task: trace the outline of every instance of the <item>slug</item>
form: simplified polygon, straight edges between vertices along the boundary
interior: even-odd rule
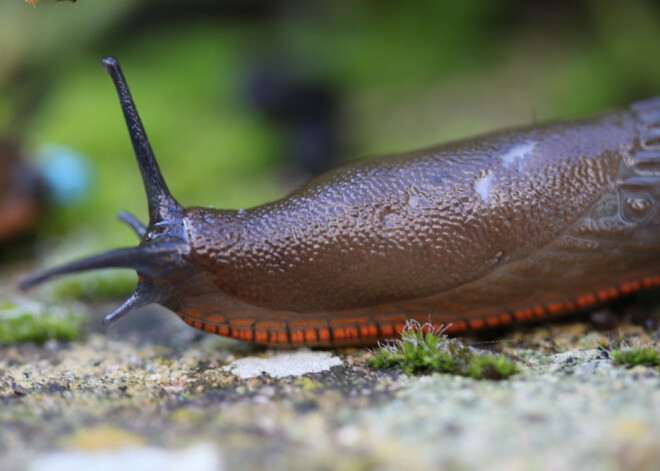
[[[660,97],[634,103],[630,107],[594,118],[503,132],[415,151],[349,164],[319,176],[282,199],[247,210],[185,209],[172,197],[161,174],[118,62],[113,57],[102,60],[116,87],[147,194],[150,224],[146,227],[132,216],[121,212],[120,219],[130,225],[141,239],[138,247],[118,249],[73,262],[29,278],[20,285],[23,290],[62,274],[112,267],[131,268],[139,273],[136,293],[103,321],[109,326],[134,309],[155,302],[175,311],[185,322],[203,331],[265,344],[337,346],[375,343],[380,339],[398,335],[408,318],[446,328],[452,334],[568,314],[660,283]]]

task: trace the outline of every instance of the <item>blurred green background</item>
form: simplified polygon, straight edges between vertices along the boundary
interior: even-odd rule
[[[84,230],[103,248],[135,244],[134,236],[114,219],[118,210],[127,210],[146,220],[146,201],[113,85],[101,67],[100,58],[112,54],[120,60],[160,165],[173,194],[182,204],[228,208],[249,207],[285,195],[296,182],[283,159],[297,137],[282,110],[268,114],[254,104],[254,84],[268,88],[268,75],[284,75],[290,83],[315,86],[332,117],[335,162],[381,153],[390,153],[507,127],[593,114],[660,93],[660,3],[656,1],[504,1],[470,0],[460,2],[371,0],[329,1],[79,0],[75,3],[40,0],[35,8],[21,0],[2,0],[0,14],[0,134],[18,136],[29,155],[50,144],[66,146],[90,158],[94,169],[91,190],[83,202],[50,211],[40,231],[49,237]]]

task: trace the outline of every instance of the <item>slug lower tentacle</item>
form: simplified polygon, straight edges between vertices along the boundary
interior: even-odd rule
[[[140,277],[136,293],[105,321],[110,324],[134,309],[154,301],[173,310],[188,324],[209,332],[255,342],[288,345],[326,345],[370,344],[399,333],[408,319],[448,326],[448,332],[462,332],[569,313],[660,283],[660,98],[647,100],[597,118],[516,130],[346,165],[314,179],[281,200],[247,210],[183,209],[168,192],[116,59],[108,58],[103,63],[115,82],[147,192],[150,222],[146,228],[129,214],[119,216],[142,238],[139,247],[94,256],[29,279],[21,285],[24,289],[58,275],[83,270],[117,266],[136,269]]]

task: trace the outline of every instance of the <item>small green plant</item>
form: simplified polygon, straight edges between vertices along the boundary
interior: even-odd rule
[[[84,324],[84,316],[71,311],[54,308],[47,308],[42,304],[33,302],[17,303],[6,301],[0,305],[0,344],[10,344],[26,342],[42,343],[51,339],[63,341],[75,340],[80,337]]]
[[[368,362],[369,366],[376,369],[382,369],[401,368],[406,374],[440,372],[468,376],[477,379],[490,379],[497,380],[507,378],[518,371],[516,365],[503,355],[497,356],[478,353],[472,348],[465,346],[459,339],[450,339],[445,333],[445,329],[436,329],[430,324],[422,325],[415,321],[408,321],[403,330],[400,339],[390,340],[373,351],[373,356]]]
[[[609,355],[616,363],[630,367],[638,365],[653,366],[660,366],[660,353],[652,347],[628,347],[626,348],[621,348],[610,351]]]
[[[496,380],[505,379],[519,371],[516,365],[504,355],[497,356],[481,355],[475,355],[472,362],[468,365],[467,372],[470,377],[477,379],[489,379]]]

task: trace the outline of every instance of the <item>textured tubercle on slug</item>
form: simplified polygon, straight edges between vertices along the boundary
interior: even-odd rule
[[[112,78],[117,90],[121,105],[142,177],[148,201],[150,225],[146,228],[136,217],[124,212],[119,213],[119,219],[129,225],[142,240],[139,247],[119,249],[91,256],[35,275],[20,283],[19,288],[25,290],[56,277],[84,271],[108,268],[130,268],[136,270],[140,277],[136,291],[125,303],[105,318],[104,324],[111,325],[123,317],[132,310],[160,300],[170,278],[174,268],[176,274],[185,273],[182,269],[186,263],[186,257],[190,249],[182,224],[183,210],[170,193],[162,176],[119,64],[115,58],[110,57],[103,59],[103,66]],[[154,286],[154,280],[158,280],[161,284]]]

